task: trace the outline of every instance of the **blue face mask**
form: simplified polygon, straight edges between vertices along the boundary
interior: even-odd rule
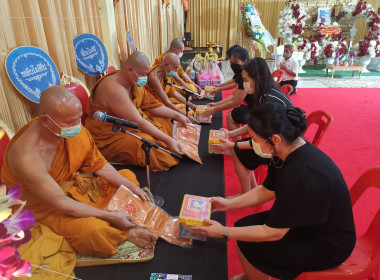
[[[175,77],[177,73],[175,71],[171,70],[170,72],[166,73],[167,77],[171,78]]]
[[[138,87],[144,87],[147,83],[147,76],[145,76],[139,77],[134,69],[133,69],[135,73],[138,78],[138,81],[134,84]]]
[[[134,84],[138,87],[144,87],[147,83],[147,76],[142,76],[144,77],[138,77],[138,81]]]
[[[76,136],[80,133],[81,129],[81,122],[78,123],[80,124],[70,127],[62,127],[57,124],[49,115],[45,115],[48,116],[51,121],[61,129],[61,133],[58,134],[49,129],[50,131],[56,135],[67,139],[72,138]]]
[[[172,78],[176,76],[177,72],[176,72],[172,70],[168,71],[170,72],[166,72],[166,76],[170,78]],[[169,66],[170,68],[170,65]]]

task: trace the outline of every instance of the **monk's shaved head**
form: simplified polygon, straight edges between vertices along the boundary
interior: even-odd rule
[[[39,106],[41,115],[47,114],[50,115],[64,114],[68,108],[81,107],[82,106],[79,100],[71,91],[66,88],[62,86],[53,86],[46,89],[41,93]]]
[[[162,60],[162,64],[168,64],[172,67],[174,68],[178,68],[180,65],[180,59],[176,54],[172,53],[166,53]]]
[[[170,50],[177,49],[182,49],[184,48],[184,44],[182,40],[178,38],[176,38],[172,40],[170,46]]]
[[[122,66],[122,69],[129,66],[130,67],[134,67],[132,68],[137,69],[141,67],[145,67],[149,68],[150,67],[150,63],[148,58],[144,53],[137,51],[133,53],[132,53],[124,63]]]

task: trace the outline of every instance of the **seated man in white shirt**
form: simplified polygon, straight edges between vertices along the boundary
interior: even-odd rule
[[[292,85],[293,86],[293,90],[290,94],[290,95],[295,94],[297,93],[297,89],[296,89],[298,77],[298,61],[292,56],[294,49],[293,45],[289,44],[287,44],[284,48],[283,58],[280,62],[280,69],[283,69],[284,71],[281,82],[278,84],[281,86],[288,84]]]

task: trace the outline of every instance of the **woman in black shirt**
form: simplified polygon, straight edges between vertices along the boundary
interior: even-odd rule
[[[247,94],[245,98],[246,104],[232,110],[231,115],[232,119],[245,124],[249,118],[250,112],[255,106],[267,103],[278,104],[284,107],[293,107],[291,100],[279,90],[264,59],[260,58],[255,58],[246,63],[242,68],[243,70],[241,75],[244,80],[244,87]],[[233,159],[235,170],[242,188],[242,192],[244,193],[257,186],[253,171],[260,165],[269,163],[268,159],[259,157],[252,149],[250,137],[236,142],[227,142],[223,144],[217,144],[213,145],[214,149],[220,153],[232,150],[231,154]],[[242,127],[228,132],[230,138],[237,140],[235,137],[248,133],[247,125]]]
[[[298,108],[289,108],[276,104],[266,104],[255,107],[249,122],[249,132],[252,138],[253,148],[259,156],[269,157],[270,163],[267,177],[263,184],[240,196],[230,199],[215,197],[210,199],[215,210],[223,211],[259,205],[275,198],[272,208],[268,211],[245,217],[235,223],[235,227],[224,227],[216,221],[206,220],[209,226],[193,229],[194,233],[216,238],[223,237],[237,241],[239,258],[247,275],[236,279],[269,279],[269,276],[281,279],[294,279],[302,272],[328,269],[339,265],[349,257],[355,245],[356,237],[349,192],[340,170],[328,156],[311,144],[302,139],[302,134],[306,127],[306,120],[302,110]]]

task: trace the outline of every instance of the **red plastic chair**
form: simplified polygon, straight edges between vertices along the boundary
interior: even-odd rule
[[[296,280],[357,280],[368,279],[372,280],[379,279],[380,247],[380,209],[378,209],[376,214],[366,232],[358,238],[354,249],[350,257],[342,264],[334,268],[326,270],[313,272],[306,272],[297,277]],[[380,190],[380,165],[369,169],[361,176],[359,178],[350,190],[352,205],[354,205],[365,191],[370,187],[374,187]]]
[[[105,76],[111,73],[118,71],[115,66],[111,65],[107,67],[105,71],[101,74],[101,76]]]
[[[285,71],[282,69],[279,69],[275,70],[272,74],[273,78],[277,78],[276,82],[279,84]]]
[[[312,124],[317,124],[318,128],[311,142],[313,145],[318,146],[321,140],[327,129],[331,124],[333,120],[333,118],[331,114],[326,111],[322,110],[316,110],[309,114],[306,119],[307,119],[307,126],[304,132],[304,136],[305,134]]]
[[[291,94],[293,90],[293,86],[292,86],[288,84],[284,85],[281,88],[281,92],[285,94],[286,96],[290,96],[290,92]]]
[[[74,93],[77,96],[81,103],[83,112],[81,120],[82,124],[85,125],[86,115],[87,117],[86,110],[88,100],[90,93],[86,85],[80,80],[74,77],[69,76],[65,74],[61,74],[61,85],[64,86]]]
[[[1,171],[3,163],[4,155],[7,147],[14,135],[14,133],[4,122],[0,120],[0,174],[1,172]]]

